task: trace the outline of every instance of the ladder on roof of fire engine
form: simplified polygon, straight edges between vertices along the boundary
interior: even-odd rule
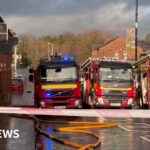
[[[137,66],[141,64],[146,62],[146,61],[150,59],[150,54],[147,55],[139,60],[132,64],[132,66]]]
[[[93,58],[89,57],[88,59],[83,62],[80,66],[81,71],[83,68],[88,66],[93,60]],[[99,60],[99,58],[94,58],[95,60]]]
[[[115,59],[111,57],[105,57],[102,59],[98,57],[97,58],[89,57],[85,62],[80,65],[80,69],[83,70],[83,68],[88,66],[91,62],[98,61],[111,61],[115,62],[113,61],[122,62],[129,62],[129,60],[126,60],[122,59],[124,60],[116,59]]]

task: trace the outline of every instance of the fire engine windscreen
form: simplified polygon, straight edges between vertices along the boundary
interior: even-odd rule
[[[47,82],[60,82],[71,81],[75,81],[77,78],[77,68],[75,67],[58,67],[54,68],[41,68],[41,80]]]
[[[132,81],[132,69],[130,68],[100,68],[99,77],[100,75],[100,82],[101,86],[109,88],[113,87],[112,88],[116,87],[117,89],[117,87],[120,88],[127,88],[131,87]]]

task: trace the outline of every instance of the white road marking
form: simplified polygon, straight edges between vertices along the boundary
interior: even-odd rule
[[[118,127],[119,127],[124,130],[130,132],[150,132],[150,130],[144,130],[142,129],[146,129],[150,128],[150,125],[143,123],[136,123],[137,124],[145,125],[142,127],[138,127],[141,128],[140,130],[136,129],[138,130],[134,129],[136,130],[128,128],[127,128],[123,126],[119,125]],[[129,125],[133,125],[133,127],[137,127],[136,126],[134,122],[133,124],[127,124]],[[145,127],[144,128],[144,126],[145,126]]]
[[[133,124],[145,124],[143,123],[136,123],[136,122]]]
[[[124,130],[128,132],[132,130],[130,130],[120,125],[117,127],[119,127]]]
[[[149,130],[145,130],[141,129],[142,130],[131,130],[129,131],[140,132],[147,132],[145,133],[150,132]]]
[[[146,123],[135,123],[137,122],[130,124],[128,125],[134,125],[132,124],[139,125],[143,125],[145,129],[146,128],[150,128],[150,125]]]
[[[150,142],[150,139],[147,138],[143,136],[141,136],[139,137],[148,142]]]
[[[130,121],[133,121],[133,119],[128,117],[124,118],[128,120]]]
[[[146,123],[142,123],[145,125],[149,127],[150,127],[150,125]]]
[[[98,122],[104,122],[108,120],[105,118],[98,118]]]
[[[143,124],[147,126],[150,126],[149,124],[145,123],[139,123],[135,122],[134,124]]]

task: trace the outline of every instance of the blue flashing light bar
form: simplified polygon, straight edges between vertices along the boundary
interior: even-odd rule
[[[67,62],[73,61],[75,59],[72,57],[64,57],[63,60]]]

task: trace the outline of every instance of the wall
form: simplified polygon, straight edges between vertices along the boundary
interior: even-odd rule
[[[108,57],[106,58],[111,57],[111,58],[115,57],[116,54],[118,58],[119,59],[124,59],[124,55],[125,55],[124,53],[126,53],[126,55],[127,59],[130,60],[134,60],[134,50],[130,48],[127,48],[126,50],[126,40],[124,38],[120,37],[118,38],[117,38],[105,44],[100,48],[98,49],[100,50],[92,50],[92,57],[97,57],[101,58]],[[141,52],[142,54],[142,49],[140,48],[138,48],[138,57],[140,57]]]

